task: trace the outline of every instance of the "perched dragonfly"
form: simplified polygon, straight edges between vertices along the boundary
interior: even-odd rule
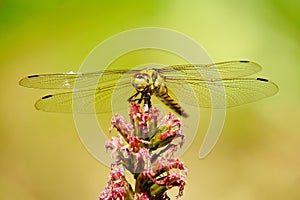
[[[147,104],[151,107],[151,100],[152,96],[156,97],[178,114],[187,117],[188,115],[179,103],[173,97],[181,97],[186,104],[192,104],[196,106],[210,108],[223,108],[236,106],[256,101],[273,95],[278,92],[278,87],[275,83],[263,78],[249,78],[248,76],[256,73],[261,70],[261,66],[253,62],[240,60],[207,64],[191,64],[175,65],[158,68],[144,69],[116,69],[87,73],[63,73],[31,75],[20,80],[19,84],[26,87],[42,89],[65,89],[74,90],[44,96],[35,103],[36,109],[51,112],[70,112],[89,113],[93,111],[97,113],[103,113],[111,111],[110,105],[113,91],[118,95],[117,101],[125,101],[142,103]],[[211,96],[223,98],[225,94],[226,103],[217,101],[212,103]],[[78,105],[74,111],[72,106],[74,102]],[[190,101],[196,97],[198,101]],[[133,94],[128,94],[129,90]]]

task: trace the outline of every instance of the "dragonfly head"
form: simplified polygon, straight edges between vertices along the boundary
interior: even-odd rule
[[[132,80],[132,84],[134,88],[138,91],[142,91],[148,86],[152,84],[151,78],[150,78],[149,74],[145,73],[141,73],[143,72],[139,73],[138,73],[133,76]]]

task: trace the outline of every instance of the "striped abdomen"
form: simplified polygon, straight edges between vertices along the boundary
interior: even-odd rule
[[[158,94],[157,93],[155,94],[165,105],[169,107],[173,110],[180,115],[184,117],[188,117],[188,116],[177,102],[171,97],[170,98],[169,94],[166,92]]]

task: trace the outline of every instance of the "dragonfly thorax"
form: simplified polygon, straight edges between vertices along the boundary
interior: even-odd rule
[[[161,75],[156,69],[151,69],[153,70],[143,70],[138,73],[135,74],[132,79],[132,84],[136,90],[137,92],[127,100],[130,102],[135,101],[139,103],[139,104],[142,103],[147,104],[150,108],[152,104],[151,101],[151,96],[153,95],[157,97],[159,99],[166,105],[182,116],[186,117],[188,116],[183,110],[179,104],[168,94],[168,90],[165,81],[165,76]]]

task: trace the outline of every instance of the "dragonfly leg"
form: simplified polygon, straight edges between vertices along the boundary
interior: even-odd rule
[[[151,100],[151,96],[148,91],[147,88],[146,89],[142,91],[138,91],[128,99],[128,102],[138,102],[136,103],[141,104],[143,103],[144,105],[147,104],[150,109],[152,106]],[[141,97],[140,98],[136,98],[140,93],[141,95]]]
[[[141,104],[143,102],[144,98],[143,95],[144,97],[144,93],[139,91],[137,92],[128,99],[128,102],[138,102],[136,103]],[[140,94],[141,94],[141,98],[135,98]]]
[[[138,100],[138,104],[141,104],[143,100],[142,96],[141,98],[137,99]]]
[[[151,100],[151,96],[147,94],[146,96],[145,94],[144,100],[144,104],[147,104],[150,109],[152,106]]]
[[[136,92],[135,94],[130,97],[127,101],[129,102],[133,102],[139,100],[137,99],[133,99],[141,92]]]

